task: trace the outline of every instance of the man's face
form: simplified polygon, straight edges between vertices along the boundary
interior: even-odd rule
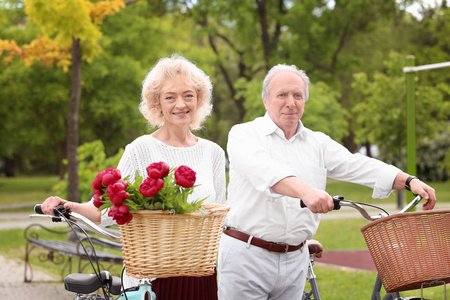
[[[306,101],[306,89],[303,81],[297,74],[290,72],[280,72],[273,76],[269,83],[269,99],[263,99],[265,107],[269,115],[276,125],[284,132],[286,137],[289,138],[296,133],[298,122],[303,115]]]

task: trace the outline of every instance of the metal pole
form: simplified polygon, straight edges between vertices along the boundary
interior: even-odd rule
[[[406,90],[407,98],[407,173],[411,175],[416,175],[416,147],[415,118],[415,99],[414,95],[415,87],[414,89],[415,72],[407,72],[406,75],[407,92]],[[406,57],[406,66],[415,66],[415,58],[412,54]],[[414,196],[412,193],[408,193],[407,200],[409,202],[413,200]]]
[[[445,62],[433,64],[424,65],[420,66],[406,66],[403,68],[403,72],[405,73],[410,72],[416,72],[426,70],[436,69],[437,68],[450,67],[450,60],[449,62]]]

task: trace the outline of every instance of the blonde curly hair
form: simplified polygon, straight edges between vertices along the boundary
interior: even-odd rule
[[[181,75],[186,79],[186,83],[196,89],[198,105],[197,111],[189,125],[193,129],[200,129],[203,122],[212,110],[211,97],[212,99],[212,84],[209,77],[193,63],[178,54],[175,54],[169,57],[160,59],[154,67],[147,74],[144,80],[141,95],[141,101],[139,106],[139,110],[150,125],[159,127],[163,126],[165,121],[162,112],[160,104],[160,96],[161,90],[166,80]]]

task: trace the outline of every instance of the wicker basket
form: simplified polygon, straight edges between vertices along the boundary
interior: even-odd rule
[[[386,292],[394,292],[407,290],[420,289],[422,284],[436,280],[450,282],[450,210],[435,210],[422,212],[404,213],[392,215],[373,222],[361,228],[364,237]]]
[[[130,276],[137,278],[162,278],[180,276],[192,276],[196,277],[210,275],[214,273],[218,245],[224,223],[225,218],[230,208],[228,206],[208,203],[201,205],[208,211],[203,216],[199,211],[189,214],[169,215],[167,211],[154,211],[150,210],[132,211],[133,219],[129,224],[120,226],[122,249],[126,273]]]

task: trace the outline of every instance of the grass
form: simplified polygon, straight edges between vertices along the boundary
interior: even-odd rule
[[[1,210],[3,212],[8,211],[30,211],[34,205],[33,203],[40,203],[49,196],[52,194],[52,186],[58,182],[58,176],[41,176],[39,177],[0,177],[0,205],[13,204],[19,204],[23,203],[25,206],[20,208]]]
[[[322,298],[327,300],[340,299],[370,299],[372,287],[377,273],[368,271],[358,271],[323,265],[316,265],[315,269]],[[315,237],[323,244],[325,250],[366,249],[365,242],[359,229],[368,222],[362,218],[348,219],[328,219],[322,221]],[[8,203],[39,203],[51,194],[51,188],[57,181],[57,177],[30,177],[8,178],[0,177],[0,205]],[[372,189],[353,184],[334,181],[330,181],[326,190],[332,195],[344,195],[346,199],[383,205],[388,203],[393,204],[397,202],[396,195],[391,195],[387,200],[375,200],[371,199]],[[0,250],[3,255],[23,259],[25,254],[25,242],[22,229],[0,230],[0,241],[8,241],[8,243],[0,243]],[[450,202],[450,184],[446,182],[439,182],[430,184],[435,188],[439,202]],[[33,266],[39,266],[55,274],[59,275],[61,268],[52,264],[40,263],[34,255],[32,259]],[[425,289],[424,296],[433,299],[442,299],[443,287]],[[420,295],[420,291],[404,292],[404,296]],[[25,210],[32,212],[32,205]]]

